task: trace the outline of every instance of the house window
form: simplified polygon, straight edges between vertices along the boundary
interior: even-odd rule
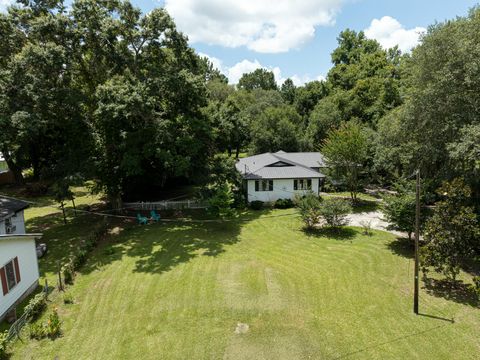
[[[11,234],[15,232],[16,230],[16,226],[12,225],[12,218],[6,218],[4,222],[5,226],[5,233],[7,234]]]
[[[18,257],[11,260],[3,266],[0,270],[0,279],[4,296],[7,294],[19,283],[21,279],[20,277],[20,273],[18,261]]]
[[[255,183],[255,191],[273,191],[273,180],[256,180]]]
[[[295,179],[294,182],[294,190],[311,190],[312,188],[312,183],[311,179]]]

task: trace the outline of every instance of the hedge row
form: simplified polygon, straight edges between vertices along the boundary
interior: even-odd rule
[[[72,256],[70,258],[67,263],[62,266],[62,273],[65,283],[72,284],[74,280],[75,272],[79,270],[85,263],[87,259],[88,254],[95,248],[96,248],[99,242],[106,234],[108,230],[109,226],[108,220],[104,219],[103,221],[96,225],[94,229],[90,235],[86,239],[81,242],[78,252]]]

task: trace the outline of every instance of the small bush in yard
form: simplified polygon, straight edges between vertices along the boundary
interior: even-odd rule
[[[69,292],[65,292],[63,296],[64,304],[72,304],[74,303],[74,299],[72,294]]]
[[[363,234],[366,235],[372,235],[372,228],[371,221],[365,220],[363,221],[361,221],[360,224],[363,230]]]
[[[250,203],[250,207],[254,210],[261,210],[263,207],[264,203],[263,201],[255,200],[256,201],[251,201]]]
[[[322,217],[325,221],[328,226],[333,227],[338,227],[347,225],[348,223],[347,215],[352,211],[352,207],[346,200],[335,198],[330,198],[324,200],[321,205],[320,209],[320,213]]]
[[[0,331],[0,359],[6,359],[8,354],[7,351],[8,342],[7,340],[8,332],[6,331],[2,333]]]
[[[275,202],[274,207],[280,209],[286,209],[294,207],[294,203],[291,199],[285,198],[287,199],[279,199]]]
[[[44,310],[45,309],[47,304],[45,295],[43,292],[36,295],[30,300],[28,304],[25,308],[23,312],[27,314],[26,316],[31,320],[34,320],[38,318]]]
[[[33,339],[39,340],[44,338],[47,336],[45,327],[43,323],[39,322],[40,323],[33,323],[29,325],[28,332],[30,338]]]
[[[64,280],[66,284],[73,284],[74,279],[75,275],[74,263],[73,259],[63,266],[63,274]]]
[[[321,219],[320,206],[321,208],[321,199],[316,195],[312,192],[311,192],[303,196],[296,195],[295,202],[300,211],[300,215],[307,229],[314,229],[316,225],[318,225]]]
[[[61,322],[58,313],[57,309],[55,308],[49,316],[46,327],[45,326],[47,336],[52,339],[53,339],[59,336],[61,332]]]

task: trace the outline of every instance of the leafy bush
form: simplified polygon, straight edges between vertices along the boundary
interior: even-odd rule
[[[86,250],[80,249],[78,253],[73,258],[73,264],[75,269],[77,269],[79,268],[86,262],[87,258],[87,254],[88,254]]]
[[[255,200],[253,201],[251,201],[250,204],[251,209],[256,210],[261,210],[263,207],[264,203],[263,201]]]
[[[70,292],[66,292],[65,294],[64,292],[63,298],[64,304],[72,304],[74,303],[74,299],[72,294]]]
[[[408,192],[394,196],[387,196],[384,200],[383,212],[388,222],[392,224],[393,229],[400,231],[407,232],[409,238],[411,241],[411,236],[415,229],[416,200],[415,193]]]
[[[45,327],[43,323],[39,322],[40,323],[33,323],[29,325],[28,332],[30,338],[33,339],[39,340],[46,337],[47,336]]]
[[[49,316],[45,329],[47,336],[53,339],[59,336],[61,332],[61,322],[58,313],[57,309],[55,308]]]
[[[324,219],[325,223],[331,227],[338,227],[347,225],[348,223],[347,215],[352,211],[351,205],[345,200],[338,198],[329,198],[324,200],[321,204],[319,211],[320,215]]]
[[[279,199],[275,202],[274,207],[280,209],[286,209],[294,207],[294,203],[291,199],[285,198],[287,199]]]
[[[109,256],[114,254],[115,253],[115,249],[114,248],[110,246],[110,247],[105,248],[103,252],[104,255]]]
[[[24,309],[24,313],[28,314],[26,315],[30,320],[34,320],[38,318],[44,310],[45,309],[47,304],[45,295],[43,292],[36,295],[32,298]]]
[[[474,277],[473,278],[473,289],[476,295],[478,300],[480,300],[480,276],[476,276]]]
[[[62,268],[63,278],[64,276],[64,282],[67,284],[73,284],[74,279],[75,275],[74,262],[72,258],[70,261],[65,264]]]
[[[208,206],[207,211],[212,215],[216,217],[228,217],[233,215],[234,211],[232,207],[234,201],[234,197],[231,184],[227,182],[223,182],[225,183],[215,185],[211,185],[212,189],[212,195],[208,199]]]
[[[4,333],[0,332],[0,359],[4,359],[7,358],[8,353],[7,352],[8,341],[7,340],[8,333],[6,330]]]
[[[321,219],[321,215],[320,211],[321,201],[319,197],[312,192],[310,192],[305,195],[301,196],[296,194],[295,202],[300,211],[300,215],[302,219],[305,224],[307,229],[313,229],[319,223]]]

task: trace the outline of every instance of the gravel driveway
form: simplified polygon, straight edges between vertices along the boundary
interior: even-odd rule
[[[371,228],[375,229],[389,232],[399,236],[406,237],[408,234],[401,232],[387,229],[389,223],[383,219],[383,213],[379,211],[374,211],[370,212],[357,213],[348,215],[349,225],[362,227],[362,223],[370,222]]]

